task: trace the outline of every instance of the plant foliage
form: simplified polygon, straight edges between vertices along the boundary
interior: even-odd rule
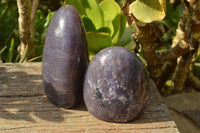
[[[131,13],[140,21],[144,23],[151,23],[151,22],[160,20],[164,19],[165,15],[165,13],[166,5],[165,0],[137,0],[133,2],[130,6],[130,13]]]
[[[110,46],[117,45],[123,34],[126,27],[126,19],[124,15],[121,11],[121,8],[117,2],[113,0],[95,1],[97,0],[65,0],[66,4],[70,4],[72,5],[78,10],[83,22],[86,33],[86,37],[88,42],[88,47],[90,52],[96,53],[105,48]]]

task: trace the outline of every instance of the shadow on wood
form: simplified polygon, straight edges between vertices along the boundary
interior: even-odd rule
[[[41,74],[42,64],[40,63],[26,63],[22,64],[1,64],[0,67],[0,124],[4,126],[0,126],[0,130],[5,131],[19,131],[27,132],[31,131],[46,132],[109,132],[128,132],[132,131],[137,132],[163,132],[161,131],[170,132],[178,132],[176,125],[169,114],[168,110],[165,105],[162,101],[160,96],[153,82],[152,81],[150,99],[146,108],[141,116],[135,121],[127,123],[110,123],[101,121],[91,116],[85,107],[84,103],[72,109],[66,109],[60,108],[50,103],[45,94],[42,85],[42,78]]]
[[[1,81],[0,90],[0,117],[4,119],[21,120],[25,120],[31,122],[35,122],[35,120],[31,117],[33,116],[37,117],[41,119],[49,121],[60,122],[64,121],[63,114],[69,113],[71,112],[62,111],[61,109],[54,107],[54,105],[49,104],[47,99],[45,96],[41,83],[41,74],[37,73],[32,74],[28,74],[24,72],[25,68],[23,66],[19,65],[15,67],[15,70],[9,68],[0,67],[0,71],[1,75],[0,76]],[[29,73],[31,72],[31,68],[34,68],[34,66],[31,66],[27,69],[30,70]]]

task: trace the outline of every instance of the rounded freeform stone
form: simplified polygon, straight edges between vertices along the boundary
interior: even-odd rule
[[[132,120],[137,117],[140,113],[144,109],[145,105],[149,98],[149,79],[147,71],[140,59],[131,51],[127,49],[120,47],[109,47],[99,52],[92,60],[89,65],[85,76],[84,87],[84,100],[87,108],[90,113],[95,117],[101,120],[112,122],[127,122]]]

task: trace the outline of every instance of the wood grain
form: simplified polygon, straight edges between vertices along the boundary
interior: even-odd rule
[[[0,131],[4,133],[5,132],[21,132],[28,133],[26,132],[41,133],[53,133],[57,132],[60,133],[64,132],[66,133],[70,132],[107,133],[166,133],[175,133],[179,132],[174,121],[172,119],[155,86],[152,81],[151,95],[149,103],[144,112],[138,119],[132,122],[126,123],[111,123],[102,121],[95,118],[86,110],[84,103],[75,108],[71,109],[67,109],[59,108],[49,102],[44,92],[42,85],[42,78],[41,74],[42,70],[42,63],[7,64],[0,64]]]

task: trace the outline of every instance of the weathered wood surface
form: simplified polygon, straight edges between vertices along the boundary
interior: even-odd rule
[[[138,120],[132,122],[121,124],[123,123],[110,123],[98,120],[92,116],[88,112],[83,104],[73,109],[67,109],[59,108],[50,103],[46,97],[42,86],[41,63],[25,63],[23,64],[0,64],[0,132],[22,132],[26,133],[33,132],[57,133],[66,132],[64,133],[73,132],[86,132],[91,133],[98,132],[107,133],[105,132],[128,133],[161,133],[165,132],[168,133],[172,133],[179,132],[167,109],[154,85],[152,86],[150,100],[147,107],[144,112]]]

